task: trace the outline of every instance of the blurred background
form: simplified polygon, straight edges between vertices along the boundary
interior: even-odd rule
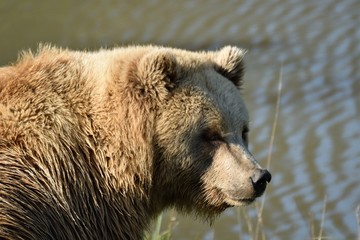
[[[96,49],[100,47],[108,47],[150,43],[196,50],[216,49],[229,44],[247,48],[244,96],[251,116],[250,148],[262,166],[269,164],[274,178],[267,190],[266,195],[255,204],[243,209],[229,209],[211,225],[191,216],[186,216],[170,211],[164,214],[162,229],[172,228],[172,239],[309,239],[320,236],[324,239],[360,239],[359,212],[360,194],[360,0],[305,0],[191,1],[166,1],[162,0],[140,1],[82,1],[53,0],[43,1],[0,0],[0,64],[4,65],[15,61],[20,50],[35,49],[39,41],[73,49]],[[267,161],[270,141],[279,92],[278,85],[280,78],[282,85],[279,114],[271,156],[271,163]],[[257,216],[261,210],[261,201],[265,201],[261,219]]]

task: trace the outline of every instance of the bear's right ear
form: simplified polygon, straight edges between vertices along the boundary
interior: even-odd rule
[[[176,60],[174,55],[167,51],[162,49],[158,49],[150,52],[141,57],[138,63],[136,63],[136,76],[140,82],[142,91],[144,95],[148,95],[152,98],[158,98],[162,99],[166,97],[171,90],[175,87],[176,69]]]
[[[237,87],[241,87],[243,82],[242,80],[244,71],[244,66],[243,59],[246,52],[246,50],[231,46],[226,46],[215,53],[215,70],[222,75],[227,78],[234,83]]]

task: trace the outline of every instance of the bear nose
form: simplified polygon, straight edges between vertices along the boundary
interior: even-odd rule
[[[265,169],[260,169],[262,170],[256,171],[256,172],[251,178],[252,183],[257,195],[261,195],[265,190],[267,183],[269,183],[271,180],[271,175],[269,171]]]

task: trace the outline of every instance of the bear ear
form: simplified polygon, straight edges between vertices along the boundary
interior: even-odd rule
[[[226,46],[218,51],[215,55],[215,64],[216,62],[215,69],[216,71],[233,82],[236,86],[240,88],[242,86],[243,80],[242,81],[244,70],[244,66],[243,59],[246,52],[246,50],[231,46]]]
[[[142,91],[144,95],[150,95],[153,97],[157,97],[162,98],[168,95],[169,92],[175,87],[176,69],[176,60],[174,55],[169,52],[165,50],[159,49],[150,52],[144,55],[137,64],[136,75],[142,86]]]

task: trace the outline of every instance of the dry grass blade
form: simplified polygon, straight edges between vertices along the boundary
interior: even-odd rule
[[[323,208],[321,221],[320,226],[320,230],[318,238],[319,240],[323,239],[323,232],[325,217],[326,209],[327,199],[327,195],[325,195],[324,200],[324,204]]]
[[[358,205],[356,209],[356,214],[355,212],[357,221],[358,229],[358,240],[360,240],[360,205]]]
[[[253,232],[251,220],[248,214],[245,209],[238,209],[237,207],[237,211],[238,221],[240,225],[240,210],[242,214],[246,224],[248,232],[250,236],[253,236]],[[242,235],[240,231],[239,239],[242,239]]]
[[[269,151],[266,164],[266,168],[269,169],[271,164],[273,147],[274,143],[275,135],[278,122],[281,101],[282,85],[283,77],[282,79],[283,71],[283,66],[281,65],[279,76],[276,107],[274,118],[270,140],[269,147]],[[256,227],[254,239],[257,240],[258,236],[259,230],[263,224],[262,217],[263,210],[265,201],[265,195],[264,193],[258,212],[258,219]]]

